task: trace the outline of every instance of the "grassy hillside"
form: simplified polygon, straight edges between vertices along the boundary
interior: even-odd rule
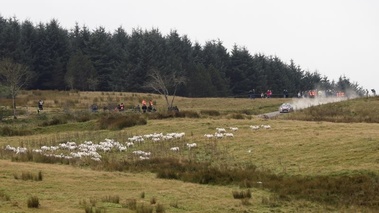
[[[291,114],[290,119],[302,120],[315,121],[325,121],[336,122],[353,123],[351,122],[379,123],[379,114],[376,112],[379,112],[379,96],[374,97],[354,99],[338,102],[316,106],[311,107],[300,110],[297,113]]]
[[[334,110],[343,108],[342,112],[354,111],[357,118],[362,117],[359,105],[374,109],[378,102],[376,98],[352,100],[305,109],[271,119],[262,119],[258,114],[276,111],[281,102],[292,102],[290,99],[250,99],[208,98],[196,99],[177,97],[176,102],[181,112],[173,115],[165,113],[164,99],[158,95],[148,94],[88,92],[80,93],[42,91],[26,91],[16,100],[21,109],[17,120],[4,118],[0,123],[0,128],[14,134],[0,137],[0,174],[1,178],[0,193],[0,212],[7,212],[117,212],[377,212],[379,208],[378,198],[379,144],[378,123],[368,123],[357,120],[330,122],[330,117],[303,119],[320,108]],[[31,151],[46,146],[54,146],[71,141],[81,144],[85,141],[98,143],[109,137],[124,144],[133,136],[157,133],[176,133],[185,132],[185,138],[155,142],[147,139],[124,151],[101,152],[101,162],[86,158],[65,160],[45,157]],[[143,98],[155,100],[159,112],[147,114],[111,111],[91,113],[88,108],[94,102],[100,106],[122,102],[129,106],[136,106]],[[204,134],[214,134],[218,127],[224,128],[235,137],[207,139]],[[29,152],[23,155],[5,150],[7,145],[28,148]],[[33,196],[37,197],[40,203],[38,210],[27,207],[28,200]],[[152,153],[149,160],[140,160],[133,152],[140,150]],[[39,99],[45,100],[45,110],[37,115],[36,104]],[[270,125],[270,129],[251,130],[252,126]],[[69,155],[70,151],[62,149],[53,154]],[[9,106],[8,100],[1,100],[5,112]],[[197,148],[188,149],[186,143],[197,143]],[[136,124],[129,121],[138,119],[147,122]],[[180,147],[178,152],[171,151],[170,147]],[[237,127],[238,131],[232,132],[228,127]],[[40,173],[43,180],[36,180]],[[344,115],[335,115],[339,118]]]

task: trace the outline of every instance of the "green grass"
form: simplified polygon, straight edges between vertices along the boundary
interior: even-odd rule
[[[29,129],[33,134],[0,137],[0,145],[24,146],[31,150],[46,145],[50,146],[69,141],[80,143],[86,140],[97,142],[110,138],[124,143],[130,136],[154,133],[185,132],[185,139],[155,143],[148,141],[130,148],[125,152],[112,152],[104,155],[101,162],[86,160],[48,160],[31,153],[22,157],[0,149],[0,176],[1,180],[0,191],[7,199],[0,199],[1,208],[8,212],[17,211],[28,211],[25,201],[33,195],[39,198],[39,212],[50,212],[57,210],[67,212],[83,212],[85,207],[92,211],[115,212],[155,211],[164,212],[370,212],[375,212],[379,209],[377,188],[379,171],[378,143],[379,133],[374,110],[378,101],[376,98],[357,99],[306,109],[271,119],[263,119],[256,115],[276,110],[280,103],[291,101],[283,99],[237,99],[229,98],[195,99],[176,97],[181,114],[165,115],[162,99],[156,95],[121,93],[99,93],[27,91],[20,97],[20,103],[28,103],[36,97],[54,97],[53,101],[47,100],[47,109],[40,116],[30,111],[16,120],[2,120],[0,128]],[[108,128],[120,123],[125,113],[103,112],[85,115],[90,119],[75,119],[94,99],[100,104],[108,100],[122,100],[126,106],[137,104],[141,98],[154,98],[160,108],[156,114],[138,115],[147,120],[144,125],[121,126],[121,128]],[[204,134],[213,134],[217,127],[233,127],[239,128],[232,138],[218,140],[205,138]],[[14,175],[22,171],[43,171],[43,181],[22,181],[22,185],[15,183]],[[151,160],[140,161],[133,153],[136,149],[153,152]],[[68,119],[65,124],[39,125],[44,121],[49,121],[54,117]],[[251,130],[249,125],[270,124],[272,129]],[[58,106],[66,101],[71,98],[69,112],[62,112]],[[197,149],[187,149],[185,143],[198,143]],[[180,146],[180,152],[170,152],[169,147]],[[361,116],[371,116],[371,120],[360,119]],[[101,130],[98,122],[108,126]],[[83,202],[88,200],[97,202]]]

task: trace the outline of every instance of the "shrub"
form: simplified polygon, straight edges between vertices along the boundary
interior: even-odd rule
[[[101,129],[120,130],[127,127],[130,127],[138,125],[143,125],[147,124],[147,122],[146,118],[136,114],[130,114],[132,115],[120,116],[116,116],[112,115],[107,117],[103,117],[99,119],[99,128]]]
[[[153,113],[149,113],[148,116],[149,119],[164,119],[171,118],[175,117],[175,113],[163,112],[155,112]]]
[[[32,135],[33,133],[32,131],[28,129],[24,129],[12,128],[8,126],[3,126],[5,127],[0,128],[0,135],[3,136],[21,136]]]
[[[245,116],[242,114],[238,113],[234,113],[229,116],[233,119],[245,119]]]
[[[28,208],[39,208],[40,204],[39,202],[39,198],[36,196],[32,196],[28,198],[27,203]]]
[[[75,121],[80,122],[85,122],[91,120],[91,116],[89,112],[79,112],[81,113],[77,113],[74,118],[75,118]]]
[[[215,116],[220,116],[221,115],[219,111],[215,110],[201,110],[200,113],[204,115]]]
[[[67,118],[64,116],[55,116],[50,120],[49,120],[42,122],[43,123],[39,126],[49,126],[62,124],[66,124],[67,122]]]
[[[193,111],[182,111],[177,113],[177,117],[181,117],[192,118],[199,118],[200,116],[197,112]]]

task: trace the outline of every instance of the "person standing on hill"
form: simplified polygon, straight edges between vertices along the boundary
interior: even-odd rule
[[[124,111],[124,104],[122,102],[119,107],[119,111]]]
[[[146,113],[147,109],[146,100],[143,99],[142,102],[142,109],[143,113]]]
[[[43,102],[44,104],[43,100],[39,100],[38,105],[37,113],[38,112],[39,113],[42,109],[43,111]]]
[[[149,104],[147,110],[148,108],[148,112],[152,112],[153,110],[153,101],[151,100],[150,99]]]

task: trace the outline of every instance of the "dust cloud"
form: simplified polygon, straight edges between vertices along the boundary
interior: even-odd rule
[[[293,98],[291,103],[294,108],[294,110],[298,110],[314,106],[330,103],[344,101],[351,99],[357,98],[360,96],[354,91],[345,91],[344,96],[340,97],[334,95],[328,96],[322,95],[318,95],[312,98],[308,97]]]

